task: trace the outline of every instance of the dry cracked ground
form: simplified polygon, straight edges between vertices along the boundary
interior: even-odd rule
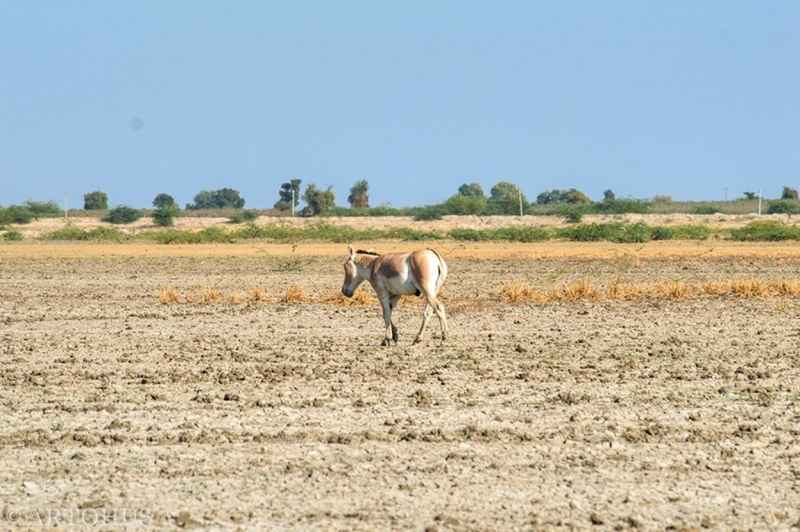
[[[365,530],[694,529],[787,529],[800,524],[800,301],[793,298],[713,298],[678,301],[506,304],[495,295],[503,281],[514,279],[545,287],[573,278],[700,281],[739,277],[797,278],[798,258],[765,256],[633,258],[598,259],[504,255],[451,259],[447,290],[452,336],[440,346],[435,319],[422,346],[409,345],[420,319],[419,302],[405,300],[397,313],[402,338],[398,346],[381,348],[382,325],[377,308],[319,303],[161,304],[158,291],[216,289],[226,293],[257,288],[277,297],[296,284],[312,299],[334,293],[341,284],[341,257],[303,252],[275,255],[266,243],[251,253],[187,254],[101,253],[49,254],[38,244],[19,244],[0,261],[0,528],[200,528]]]

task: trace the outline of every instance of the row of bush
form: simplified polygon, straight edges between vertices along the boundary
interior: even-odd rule
[[[551,240],[563,240],[583,242],[600,242],[637,243],[662,240],[703,240],[713,237],[738,241],[775,241],[800,240],[800,227],[773,221],[757,221],[740,228],[728,230],[718,230],[702,224],[690,224],[670,226],[654,226],[643,223],[594,223],[560,227],[512,226],[486,229],[457,228],[446,232],[429,231],[408,227],[381,229],[371,228],[359,229],[322,223],[304,227],[247,224],[238,228],[210,227],[200,231],[180,230],[170,228],[142,231],[132,236],[113,227],[100,227],[85,229],[70,225],[39,237],[44,240],[89,241],[106,241],[119,242],[137,239],[169,244],[228,243],[245,240],[264,240],[281,242],[314,241],[344,242],[378,240],[397,240],[412,241],[449,239],[475,242],[484,241],[535,242]],[[0,240],[22,240],[22,234],[0,225]]]
[[[588,242],[598,241],[623,242],[645,242],[653,240],[705,240],[715,233],[710,227],[704,225],[652,226],[642,223],[631,224],[617,223],[593,224],[582,224],[564,228],[548,228],[525,226],[517,226],[489,229],[454,229],[447,234],[451,239],[474,241],[502,241],[531,242],[549,240],[564,240]]]

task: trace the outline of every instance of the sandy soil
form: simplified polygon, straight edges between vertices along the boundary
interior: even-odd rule
[[[560,227],[567,225],[563,218],[555,216],[445,216],[442,220],[426,221],[414,221],[409,217],[347,217],[301,218],[262,216],[254,222],[260,225],[279,224],[299,227],[321,223],[359,228],[385,228],[409,226],[419,229],[440,231],[445,232],[454,228],[489,228],[522,225]],[[622,215],[588,215],[583,217],[583,223],[627,222],[631,223],[642,222],[655,225],[673,225],[703,223],[722,228],[740,227],[755,220],[775,220],[787,223],[796,223],[798,218],[787,215],[727,215],[723,214],[707,215],[677,214],[626,214]],[[20,231],[27,238],[34,238],[65,226],[65,220],[60,218],[45,218],[25,225],[13,226],[15,230]],[[200,230],[211,226],[222,225],[231,227],[226,218],[200,217],[178,217],[175,227],[179,229]],[[157,229],[150,218],[143,218],[134,223],[115,226],[124,231],[130,233],[148,229]],[[94,217],[71,217],[69,223],[81,228],[86,229],[110,224],[105,223]]]
[[[566,245],[550,256],[507,247],[449,248],[448,294],[462,300],[451,308],[451,338],[441,346],[434,321],[422,346],[409,345],[421,317],[417,303],[405,302],[397,313],[401,345],[381,349],[382,325],[376,308],[318,304],[162,305],[157,298],[160,288],[242,290],[258,287],[273,295],[297,284],[313,296],[337,291],[342,280],[338,246],[312,248],[245,244],[213,247],[129,246],[20,244],[0,246],[0,529],[95,524],[111,529],[138,526],[151,528],[398,529],[422,530],[599,528],[684,529],[786,529],[800,522],[800,332],[798,299],[716,299],[675,302],[623,302],[504,305],[491,300],[501,281],[516,279],[544,287],[574,278],[701,281],[735,277],[796,278],[800,258],[778,246],[731,246],[737,253],[644,253],[634,261],[588,245]]]

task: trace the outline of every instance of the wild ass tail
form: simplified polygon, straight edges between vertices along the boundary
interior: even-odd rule
[[[444,260],[441,256],[436,250],[432,248],[428,248],[428,250],[435,254],[438,260],[438,275],[436,283],[436,287],[437,293],[441,288],[446,278],[448,270],[446,264]]]

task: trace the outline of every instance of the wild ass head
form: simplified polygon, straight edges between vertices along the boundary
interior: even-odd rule
[[[369,278],[369,273],[365,266],[361,265],[356,259],[358,253],[350,246],[348,246],[348,257],[344,264],[345,277],[342,289],[343,296],[352,297],[357,288],[366,280]]]

